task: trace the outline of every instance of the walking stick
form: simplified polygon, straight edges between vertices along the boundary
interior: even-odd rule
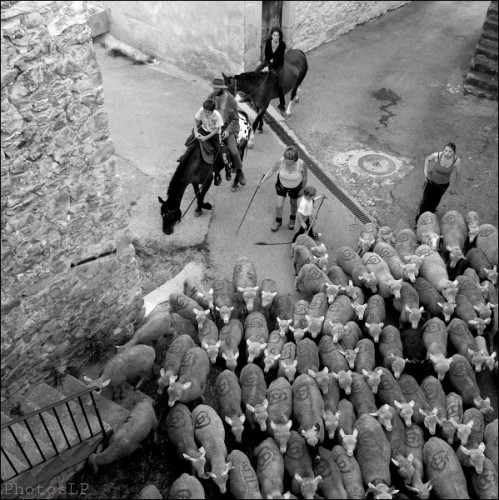
[[[247,214],[252,203],[257,192],[260,187],[260,183],[265,175],[266,174],[263,174],[261,179],[259,183],[258,183],[254,193],[247,208],[241,221],[236,232],[236,236]]]
[[[312,220],[305,234],[310,235],[310,233],[316,220],[321,207],[325,198],[325,197],[326,196],[322,197],[321,201],[317,210],[312,218]]]

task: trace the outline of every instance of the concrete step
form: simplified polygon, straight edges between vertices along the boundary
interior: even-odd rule
[[[124,421],[130,412],[108,399],[94,393],[94,396],[100,415],[106,426],[114,429]],[[66,397],[69,397],[87,387],[87,385],[74,377],[70,375],[66,375],[61,384],[56,386],[57,390]],[[91,396],[85,396],[87,401]]]
[[[491,44],[490,41],[481,37],[477,45],[476,49],[475,54],[482,54],[492,60],[497,61],[498,59],[498,43]]]
[[[492,41],[496,41],[496,43],[498,39],[497,26],[493,27],[490,23],[486,22],[485,21],[482,31],[482,37],[483,37]]]
[[[495,91],[486,90],[482,88],[469,84],[464,83],[464,95],[469,94],[475,95],[477,97],[484,98],[492,100],[498,100],[498,94],[497,90]]]
[[[4,452],[8,457],[10,461],[15,468],[15,471],[13,468],[5,457],[3,453],[2,454],[0,462],[1,466],[1,477],[3,482],[7,481],[15,476],[20,473],[28,469],[28,465],[25,463],[19,460],[9,452],[4,449]],[[3,438],[2,440],[2,446],[3,444]],[[3,493],[2,496],[3,499]]]
[[[479,73],[492,76],[497,78],[498,70],[498,64],[497,60],[493,60],[482,54],[475,54],[472,58],[470,69],[474,70],[477,73]]]
[[[497,92],[498,86],[497,77],[493,77],[490,75],[486,75],[478,73],[472,70],[470,70],[465,80],[465,84],[475,86],[481,88],[488,91]]]

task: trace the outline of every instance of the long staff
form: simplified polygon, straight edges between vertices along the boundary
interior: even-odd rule
[[[261,179],[259,183],[258,183],[254,193],[247,208],[241,221],[236,232],[236,236],[245,218],[254,199],[257,192],[261,185],[261,181],[262,181],[265,174],[263,174]]]

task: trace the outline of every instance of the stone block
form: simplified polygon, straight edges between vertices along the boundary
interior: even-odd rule
[[[88,8],[89,12],[89,16],[88,23],[90,27],[91,33],[91,37],[93,38],[109,31],[109,24],[107,14],[105,10],[93,5],[89,5]]]

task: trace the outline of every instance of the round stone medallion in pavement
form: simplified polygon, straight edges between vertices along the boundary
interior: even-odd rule
[[[402,166],[402,162],[396,158],[390,156],[386,154],[372,151],[349,151],[345,159],[348,163],[348,168],[353,172],[363,175],[367,175],[375,177],[379,177],[390,176],[399,170]],[[339,155],[337,155],[337,159],[340,160]]]

